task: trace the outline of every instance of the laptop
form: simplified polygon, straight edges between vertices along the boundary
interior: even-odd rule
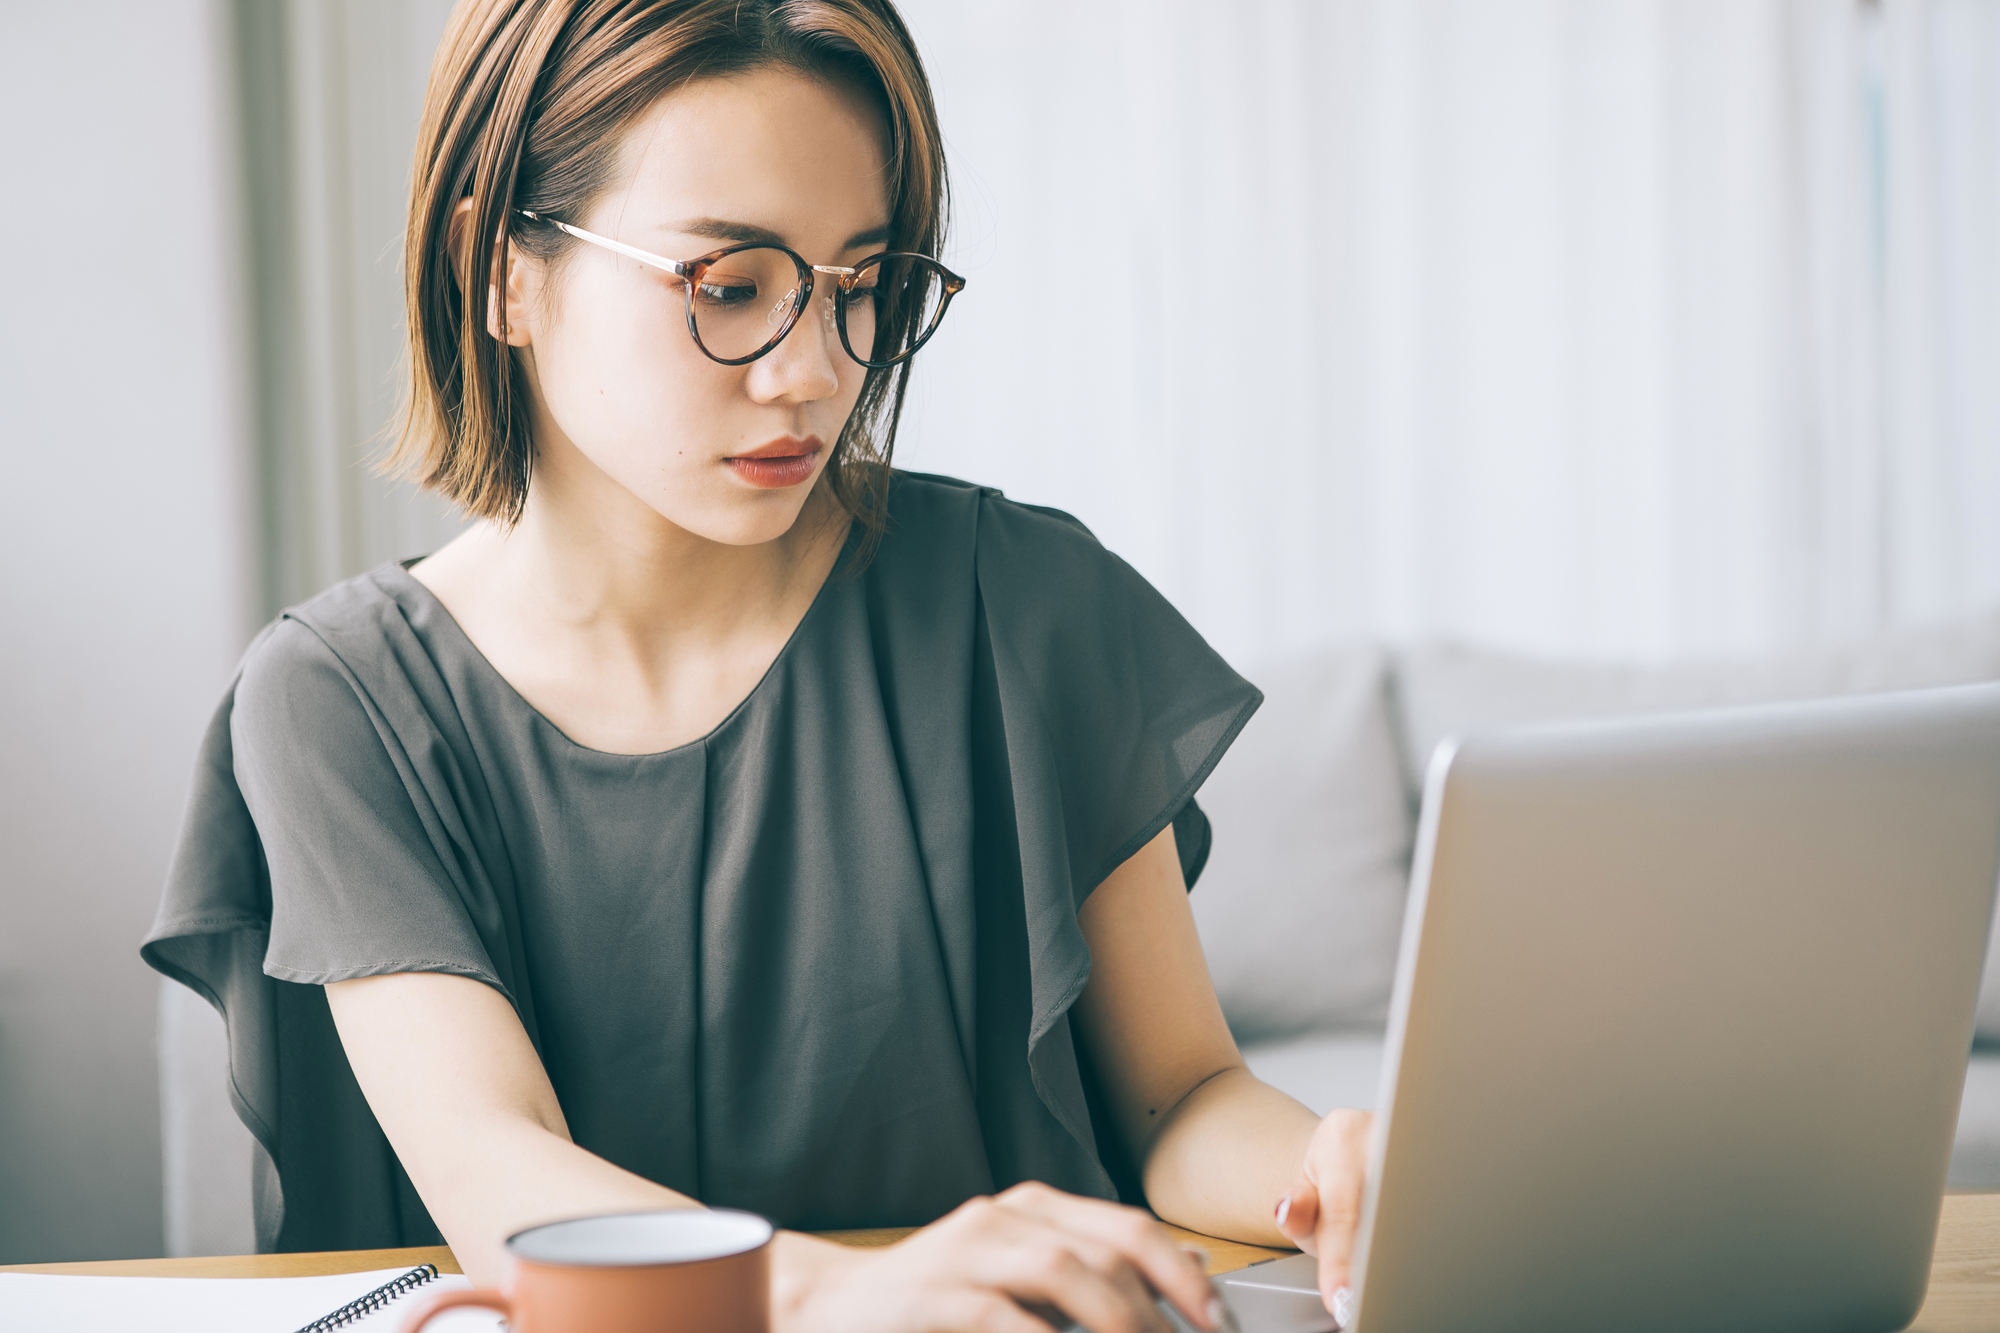
[[[1635,719],[1498,730],[1443,745],[1428,772],[1352,1285],[1357,1333],[1806,1330],[1887,1333],[1908,1324],[1924,1299],[2000,866],[2000,684]],[[1317,1333],[1337,1326],[1321,1306],[1308,1256],[1257,1265],[1219,1280],[1243,1333]]]

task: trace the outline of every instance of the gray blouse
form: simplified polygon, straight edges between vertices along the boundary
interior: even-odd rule
[[[438,1243],[439,1235],[362,1098],[334,1031],[321,985],[364,975],[431,970],[479,979],[510,999],[544,1063],[576,1143],[621,1166],[692,1196],[809,1229],[924,1224],[971,1196],[1029,1178],[1102,1198],[1130,1192],[1069,1013],[1090,968],[1076,913],[1092,888],[1171,821],[1191,884],[1207,852],[1208,824],[1190,798],[1261,699],[1142,578],[1070,517],[948,478],[896,474],[887,535],[858,574],[848,552],[751,695],[707,737],[661,754],[617,755],[577,746],[512,691],[425,587],[391,563],[287,611],[254,641],[204,740],[185,824],[145,961],[206,996],[228,1020],[232,1101],[259,1144],[259,1248],[304,1251]],[[412,1044],[447,1043],[452,1034],[412,1029]]]

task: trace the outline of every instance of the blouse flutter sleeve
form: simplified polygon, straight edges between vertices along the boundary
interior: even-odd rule
[[[1172,822],[1190,888],[1208,849],[1208,825],[1191,798],[1263,698],[1220,657],[1157,590],[1067,513],[991,498],[983,507],[977,550],[978,590],[1012,759],[1040,770],[1026,801],[1033,824],[1022,837],[1039,839],[1060,864],[1071,913],[1119,865]]]
[[[236,692],[231,728],[236,781],[259,832],[271,883],[270,937],[262,968],[271,977],[313,985],[393,972],[434,971],[470,976],[506,991],[471,919],[481,896],[456,882],[463,857],[452,827],[457,810],[439,808],[417,768],[422,760],[341,660],[306,625],[287,619],[246,666]]]
[[[1128,858],[1172,823],[1190,886],[1207,851],[1207,825],[1192,796],[1263,700],[1140,575],[1065,513],[1011,503],[989,491],[978,517],[975,717],[984,774],[983,805],[1008,811],[1007,858],[1017,860],[1028,978],[1026,1062],[1036,1096],[1104,1172],[1089,1192],[1139,1198],[1136,1178],[1113,1150],[1068,1015],[1089,977],[1091,957],[1077,917],[1087,897]]]
[[[337,1247],[354,1234],[391,1237],[399,1244],[435,1243],[436,1230],[391,1152],[351,1075],[320,985],[388,972],[433,971],[468,976],[509,992],[474,918],[493,915],[493,895],[466,871],[470,847],[448,794],[451,747],[384,713],[362,676],[307,624],[289,617],[272,624],[253,645],[204,737],[187,812],[158,915],[141,949],[146,962],[205,996],[222,1014],[229,1032],[231,1100],[261,1148],[255,1209],[260,1250]],[[384,1189],[362,1192],[346,1187],[356,1173],[381,1178]]]

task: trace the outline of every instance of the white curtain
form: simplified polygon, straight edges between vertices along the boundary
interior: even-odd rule
[[[1251,658],[1345,636],[1455,636],[1539,652],[1653,658],[1757,650],[2000,602],[2000,4],[1979,0],[1235,0],[902,0],[936,82],[955,176],[958,227],[950,259],[972,282],[917,372],[902,462],[1000,484],[1018,498],[1070,508],[1153,580],[1227,653]]]
[[[444,27],[451,0],[227,0],[236,68],[253,374],[262,616],[391,558],[428,552],[454,535],[460,522],[447,503],[372,473],[398,403],[403,321],[401,247],[410,168],[429,64]]]

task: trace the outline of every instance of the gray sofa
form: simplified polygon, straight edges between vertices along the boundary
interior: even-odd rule
[[[2000,679],[2000,613],[1959,623],[1881,635],[1864,642],[1771,659],[1645,668],[1542,662],[1468,648],[1434,646],[1403,652],[1353,645],[1250,670],[1269,700],[1200,793],[1217,832],[1214,853],[1192,900],[1218,993],[1253,1070],[1319,1112],[1337,1105],[1371,1107],[1376,1099],[1384,1020],[1402,919],[1419,775],[1434,744],[1449,733],[1508,723]],[[176,1255],[249,1252],[252,1141],[228,1106],[223,1082],[224,1046],[220,1022],[202,1000],[178,985],[163,982],[160,1033],[168,1247]],[[1996,1048],[1973,1051],[1950,1178],[1956,1186],[2000,1185],[2000,961],[1993,959],[1980,1000],[1980,1035]]]
[[[1403,652],[1357,645],[1271,664],[1248,673],[1266,690],[1267,704],[1200,792],[1216,830],[1215,851],[1192,901],[1218,993],[1252,1070],[1316,1110],[1376,1104],[1385,1016],[1400,932],[1420,777],[1432,749],[1449,734],[1509,723],[1627,714],[2000,679],[2000,612],[1954,623],[1890,632],[1862,641],[1763,659],[1645,667],[1541,661],[1466,647],[1434,645]],[[1954,1187],[2000,1186],[2000,950],[1990,950],[1950,1173]]]

